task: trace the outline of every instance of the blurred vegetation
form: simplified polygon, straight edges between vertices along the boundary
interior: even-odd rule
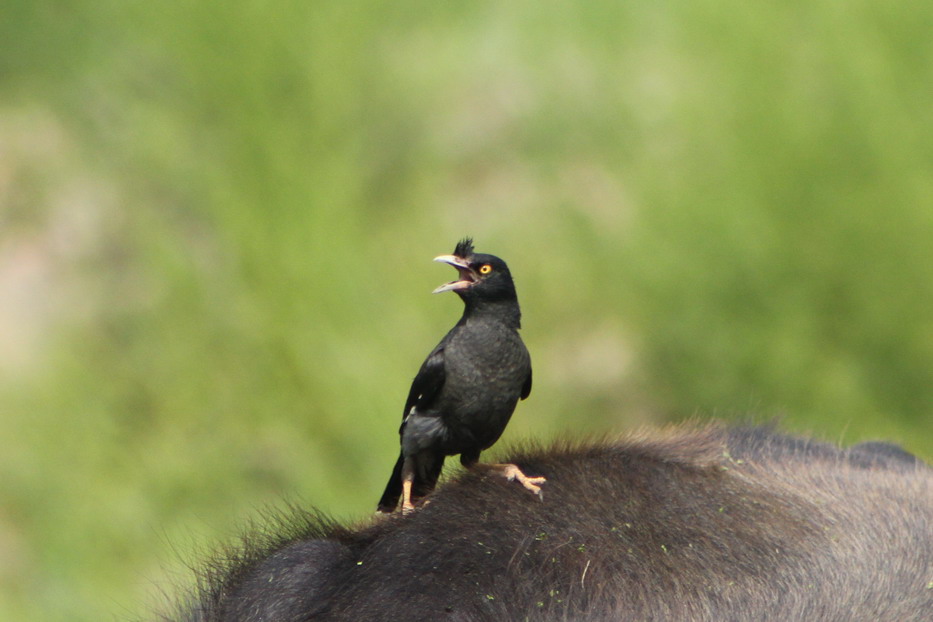
[[[884,437],[933,459],[933,3],[824,2],[494,3],[283,2],[171,3],[6,0],[0,22],[0,453],[0,620],[76,621],[142,617],[191,581],[185,565],[210,544],[226,540],[261,507],[288,499],[358,520],[371,512],[397,451],[396,427],[410,380],[425,354],[461,312],[457,297],[428,295],[452,274],[429,260],[471,233],[479,249],[503,255],[515,272],[535,369],[535,391],[517,412],[504,441],[605,432],[688,417],[783,417],[785,428],[841,442]]]

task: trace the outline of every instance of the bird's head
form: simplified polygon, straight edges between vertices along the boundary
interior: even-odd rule
[[[435,257],[434,261],[446,263],[458,270],[459,278],[435,289],[433,293],[439,293],[447,291],[455,291],[467,304],[485,302],[508,301],[517,301],[514,284],[506,263],[501,259],[493,255],[474,252],[471,238],[465,238],[458,243],[453,254]]]

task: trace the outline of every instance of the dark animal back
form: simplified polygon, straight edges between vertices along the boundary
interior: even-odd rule
[[[408,517],[397,516],[361,530],[312,527],[256,552],[213,581],[187,620],[392,620],[739,620],[929,622],[933,603],[933,470],[886,445],[839,449],[827,444],[784,436],[766,428],[729,430],[714,426],[651,432],[608,444],[551,447],[507,456],[528,474],[548,477],[544,503],[500,478],[469,472],[436,491],[430,504]],[[865,455],[883,458],[862,464]]]

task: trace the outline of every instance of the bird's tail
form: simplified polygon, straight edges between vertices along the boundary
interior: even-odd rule
[[[415,467],[414,479],[412,487],[412,502],[430,493],[435,487],[443,467],[445,459],[444,455],[434,455],[424,460],[419,460]],[[401,453],[393,469],[392,473],[377,507],[378,512],[391,513],[396,509],[402,492],[402,473],[404,462],[404,457]]]
[[[402,492],[402,483],[401,474],[404,461],[404,457],[401,453],[393,469],[392,474],[388,482],[377,507],[377,511],[386,513],[390,513],[395,510]]]

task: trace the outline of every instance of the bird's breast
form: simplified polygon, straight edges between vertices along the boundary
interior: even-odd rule
[[[464,330],[453,336],[445,350],[446,381],[436,404],[437,411],[453,439],[461,439],[465,445],[488,446],[500,436],[513,412],[530,370],[530,357],[517,332],[506,326],[486,325],[472,330]]]
[[[524,345],[517,333],[506,327],[492,327],[485,330],[464,332],[453,339],[446,349],[446,378],[460,384],[465,388],[471,388],[488,395],[495,395],[499,391],[510,392],[509,388],[519,392],[530,368],[530,358]]]

